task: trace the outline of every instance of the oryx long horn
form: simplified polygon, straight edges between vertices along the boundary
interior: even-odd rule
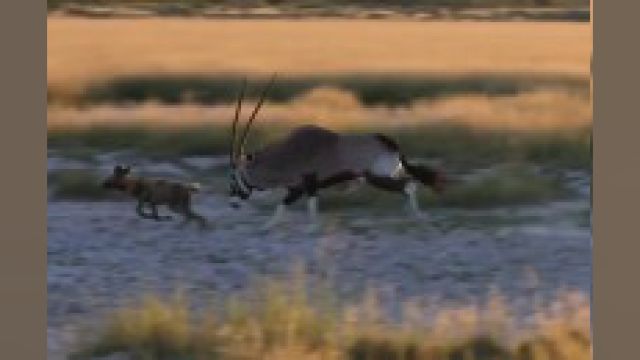
[[[240,138],[239,148],[240,154],[244,151],[244,147],[246,143],[247,136],[253,121],[261,107],[265,99],[266,95],[271,88],[274,83],[277,74],[275,72],[271,78],[268,84],[264,88],[258,103],[255,108],[250,117],[248,121]]]
[[[245,90],[247,81],[245,77],[243,79],[237,102],[235,112],[235,116],[232,125],[230,144],[230,165],[234,166],[235,161],[238,154],[239,148],[237,145],[236,136],[237,130],[237,126],[238,122]]]

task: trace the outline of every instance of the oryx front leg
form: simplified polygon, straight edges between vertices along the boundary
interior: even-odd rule
[[[287,207],[301,197],[304,193],[303,189],[297,188],[289,188],[286,196],[283,200],[281,204],[278,205],[274,213],[270,219],[264,224],[263,229],[268,230],[281,223],[287,212]]]
[[[274,213],[268,221],[263,225],[263,229],[268,230],[272,228],[276,225],[280,224],[286,213],[287,207],[288,206],[283,203],[282,203],[277,206],[275,211]]]
[[[312,174],[304,177],[304,185],[307,197],[307,206],[310,222],[308,229],[308,231],[312,232],[318,229],[320,225],[318,214],[318,199],[317,194],[319,186],[318,180],[316,174]]]

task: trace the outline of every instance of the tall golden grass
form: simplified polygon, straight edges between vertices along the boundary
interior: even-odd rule
[[[318,88],[285,104],[267,103],[262,109],[259,122],[284,126],[312,123],[337,129],[344,128],[370,127],[381,128],[436,124],[463,125],[476,129],[499,130],[525,130],[544,131],[583,128],[591,125],[592,115],[590,100],[581,95],[575,95],[560,91],[544,90],[505,97],[493,97],[481,95],[456,96],[433,100],[418,100],[408,107],[392,108],[383,106],[365,107],[349,91],[332,88]],[[152,102],[128,106],[98,105],[83,109],[58,106],[50,106],[48,110],[48,125],[51,130],[72,127],[86,127],[98,125],[119,126],[140,126],[154,128],[210,124],[225,125],[229,122],[234,110],[233,105],[206,106],[195,104],[169,105]],[[246,108],[251,109],[255,104],[247,103]]]
[[[366,291],[361,300],[350,305],[337,302],[328,287],[316,287],[310,294],[305,274],[297,273],[281,279],[267,279],[244,294],[233,296],[204,311],[195,311],[185,296],[178,292],[172,299],[146,295],[140,302],[117,310],[95,331],[81,343],[76,354],[77,358],[125,352],[137,359],[340,359],[433,360],[458,359],[481,360],[495,359],[508,360],[585,360],[591,358],[590,309],[588,298],[578,292],[563,292],[549,304],[536,306],[528,320],[517,320],[512,306],[496,291],[485,301],[476,304],[454,305],[435,301],[411,300],[403,303],[400,318],[392,319],[383,308],[375,290]]]
[[[199,73],[240,72],[257,73],[277,71],[289,73],[410,72],[462,73],[491,72],[589,74],[592,37],[590,25],[577,23],[493,22],[444,22],[337,20],[216,20],[194,19],[87,19],[49,16],[47,27],[47,79],[50,87],[80,89],[89,81],[110,78],[116,75],[144,73]]]

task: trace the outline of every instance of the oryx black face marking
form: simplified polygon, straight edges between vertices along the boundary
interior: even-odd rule
[[[130,177],[130,168],[118,165],[114,169],[113,174],[103,181],[103,187],[109,189],[114,189],[128,193],[137,200],[136,213],[141,217],[158,221],[167,220],[171,218],[170,216],[160,216],[158,210],[158,206],[165,205],[174,212],[184,216],[184,224],[194,220],[198,221],[201,227],[206,227],[206,220],[191,209],[191,193],[198,191],[198,184],[186,184],[160,179],[150,179],[142,177]],[[150,207],[151,213],[145,212],[145,207]]]

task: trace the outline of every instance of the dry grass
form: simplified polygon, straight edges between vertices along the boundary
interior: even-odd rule
[[[117,75],[147,73],[214,73],[224,72],[259,73],[277,71],[289,73],[408,72],[465,73],[485,72],[546,73],[575,74],[585,76],[589,74],[592,39],[590,24],[515,22],[496,23],[476,22],[437,22],[341,20],[215,20],[193,19],[86,19],[49,16],[47,30],[47,79],[50,88],[78,91],[89,81],[107,79]]]
[[[321,87],[303,95],[286,104],[266,103],[260,115],[260,122],[289,126],[304,123],[312,123],[338,129],[360,127],[399,127],[445,123],[449,125],[462,125],[481,130],[551,131],[572,129],[591,126],[592,112],[590,99],[562,91],[544,90],[507,97],[494,97],[479,95],[455,96],[433,100],[420,100],[407,107],[393,108],[382,106],[364,107],[353,94],[348,91],[327,87]],[[233,105],[205,106],[194,104],[170,105],[148,102],[140,105],[127,106],[99,105],[83,109],[53,106],[48,108],[48,125],[50,129],[69,127],[83,127],[101,125],[121,126],[132,125],[153,128],[157,127],[213,124],[218,125],[227,125],[234,111]],[[247,103],[247,109],[253,108],[253,104]]]
[[[466,305],[453,305],[439,302],[414,300],[405,302],[400,320],[393,320],[382,309],[375,291],[369,291],[358,303],[339,305],[326,288],[309,293],[304,274],[277,280],[268,280],[247,293],[222,301],[227,305],[200,312],[193,311],[185,296],[179,294],[171,299],[147,296],[140,303],[115,311],[97,332],[86,332],[95,335],[84,341],[75,357],[81,359],[96,355],[128,353],[135,359],[358,359],[417,360],[460,359],[483,360],[493,359],[510,360],[585,360],[591,358],[590,310],[588,298],[581,294],[568,292],[560,294],[556,301],[534,309],[534,316],[524,321],[515,319],[513,309],[498,292],[482,303]]]
[[[590,145],[591,113],[590,101],[582,96],[548,90],[507,97],[463,96],[426,101],[418,101],[407,107],[363,107],[350,93],[330,88],[319,88],[287,104],[267,103],[251,136],[250,147],[255,150],[268,142],[281,138],[292,126],[304,123],[313,123],[341,131],[382,132],[396,139],[407,155],[442,159],[448,167],[486,166],[505,161],[523,161],[577,168],[589,168],[591,164]],[[154,103],[147,103],[139,106],[117,107],[109,105],[80,109],[50,106],[48,116],[49,146],[67,151],[77,148],[103,150],[132,149],[148,155],[222,155],[228,150],[229,122],[233,113],[232,104],[209,107],[191,104],[173,106]]]

